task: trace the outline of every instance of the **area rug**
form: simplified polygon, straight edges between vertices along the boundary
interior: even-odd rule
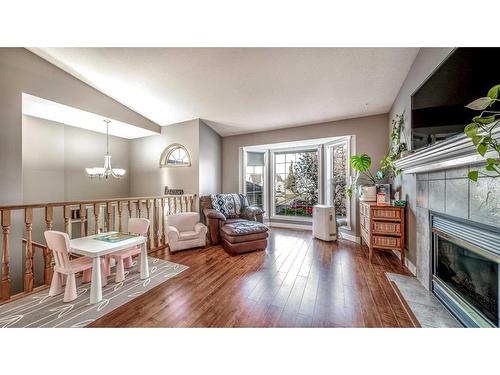
[[[411,309],[411,313],[418,321],[421,327],[426,328],[457,328],[462,326],[448,311],[430,291],[426,290],[416,277],[402,275],[391,273],[385,273],[392,286],[398,289],[400,295],[404,300],[403,305],[407,305]]]
[[[158,285],[167,281],[187,269],[189,267],[156,258],[148,257],[150,277],[141,281],[138,266],[138,261],[134,260],[133,267],[126,271],[126,277],[124,281],[119,283],[114,283],[114,273],[110,274],[108,285],[102,290],[103,300],[96,304],[89,305],[90,283],[81,284],[81,278],[77,278],[77,299],[67,303],[63,303],[63,294],[49,298],[47,289],[4,305],[0,305],[0,328],[13,327],[68,327],[75,328],[84,327],[108,313],[145,293]]]

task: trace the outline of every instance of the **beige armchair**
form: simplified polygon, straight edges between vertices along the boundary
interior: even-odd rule
[[[168,229],[167,230],[168,244],[171,252],[199,247],[204,247],[206,243],[207,227],[200,222],[200,217],[199,213],[193,212],[186,212],[184,213],[175,214],[167,216]]]

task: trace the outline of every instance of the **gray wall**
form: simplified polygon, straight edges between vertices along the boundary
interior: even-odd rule
[[[22,148],[23,202],[27,203],[108,198],[128,197],[130,193],[129,184],[129,140],[119,137],[109,136],[113,167],[126,169],[127,173],[123,178],[103,180],[95,179],[89,179],[85,172],[86,167],[102,166],[106,143],[106,135],[30,116],[23,116]]]
[[[202,121],[200,121],[199,136],[199,192],[200,196],[220,193],[222,188],[222,137]]]
[[[238,181],[239,177],[239,151],[240,147],[264,144],[328,137],[355,135],[355,154],[366,153],[372,156],[374,166],[371,170],[376,171],[378,162],[388,150],[388,116],[380,115],[323,123],[277,130],[232,136],[223,138],[222,188],[223,192],[237,192],[239,187]],[[359,230],[357,226],[357,203],[353,211],[351,223],[352,229],[351,233],[359,237]]]
[[[197,119],[162,127],[160,135],[153,136],[136,139],[130,141],[130,194],[133,196],[146,196],[163,194],[165,187],[183,189],[185,193],[199,193],[199,120]],[[191,167],[169,168],[159,168],[160,157],[165,148],[174,143],[181,143],[188,151],[191,158]]]
[[[397,114],[401,114],[405,109],[406,113],[405,133],[410,144],[411,115],[411,95],[418,87],[448,55],[454,48],[421,48],[396,98],[389,114],[388,129],[392,128],[391,121]],[[417,216],[416,195],[416,176],[413,174],[405,174],[394,181],[393,188],[401,191],[402,198],[408,200],[407,217],[407,249],[408,247],[407,257],[413,264],[417,265],[417,232],[416,223]]]

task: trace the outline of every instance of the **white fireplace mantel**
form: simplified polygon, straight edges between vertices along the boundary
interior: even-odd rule
[[[465,134],[461,134],[437,143],[420,150],[410,155],[395,161],[394,166],[402,170],[402,172],[408,174],[447,169],[462,166],[474,164],[485,163],[486,157],[498,157],[496,152],[490,151],[483,157],[478,154],[476,148],[470,139]],[[500,139],[500,127],[497,127],[493,133],[493,135],[496,139]]]

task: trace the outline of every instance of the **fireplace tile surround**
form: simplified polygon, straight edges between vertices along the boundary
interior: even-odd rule
[[[410,213],[409,236],[413,236],[412,229],[414,233],[413,243],[415,248],[415,266],[418,280],[423,284],[425,288],[430,289],[431,277],[430,267],[431,263],[430,222],[430,211],[442,213],[495,227],[500,227],[500,178],[481,176],[477,182],[470,181],[467,177],[470,167],[463,166],[446,170],[411,174],[403,174],[401,184],[403,195],[408,200]]]

